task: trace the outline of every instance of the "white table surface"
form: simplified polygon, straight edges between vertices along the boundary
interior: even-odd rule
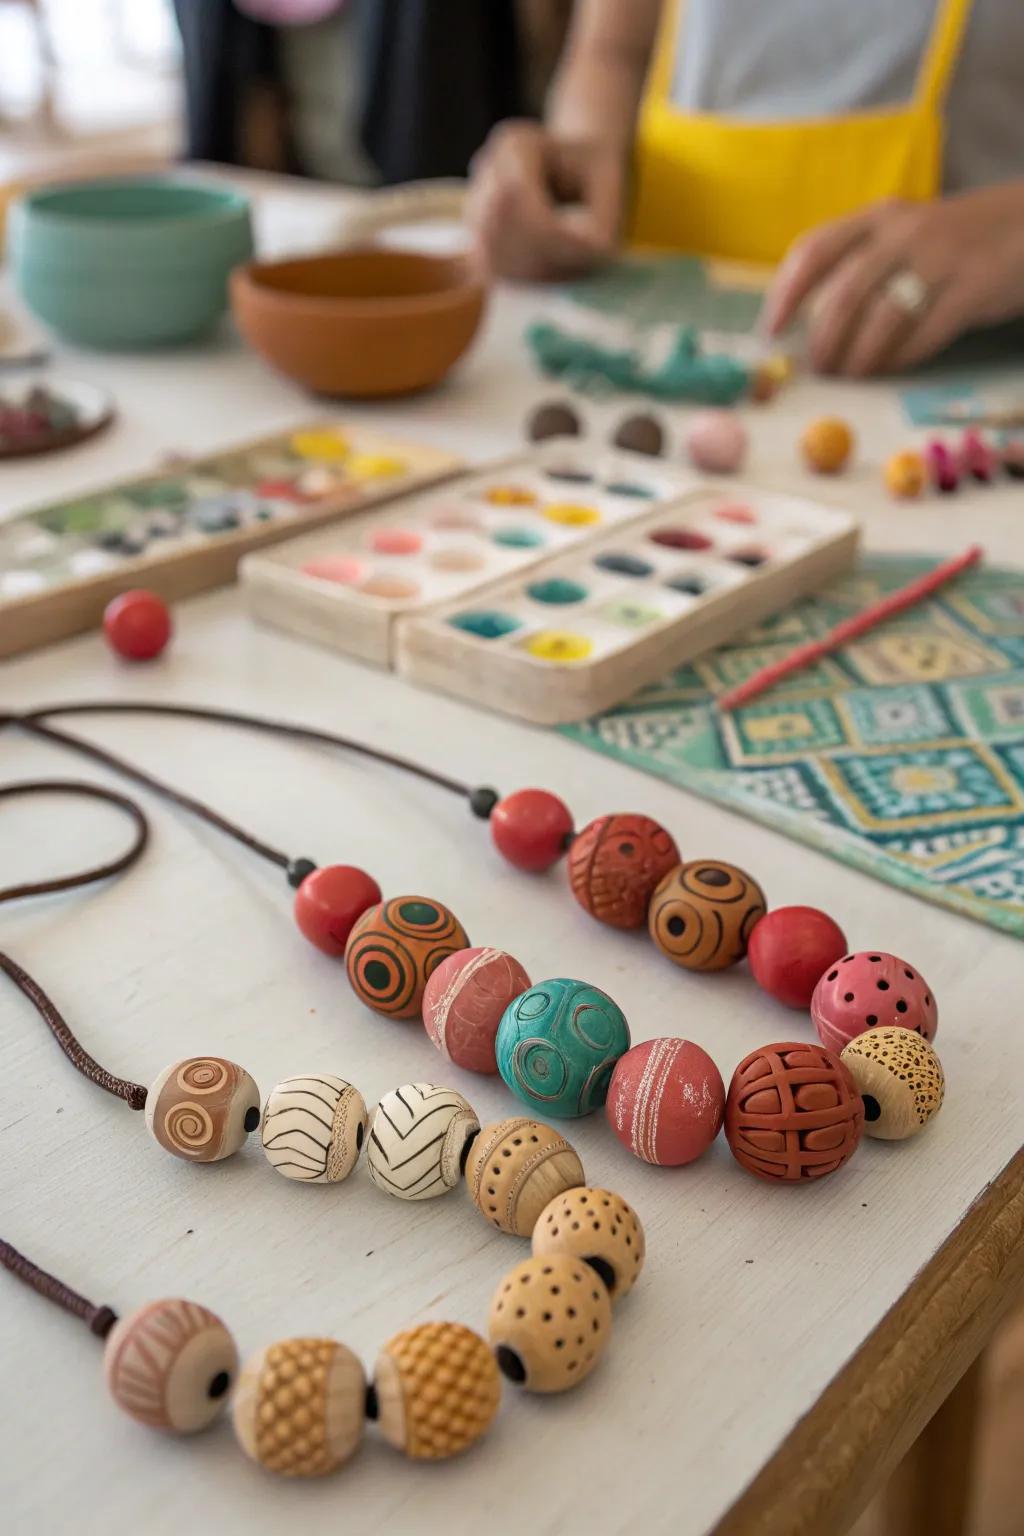
[[[182,604],[174,644],[156,665],[120,666],[95,634],[0,667],[0,709],[85,697],[152,698],[234,706],[338,728],[503,790],[537,782],[567,796],[580,823],[607,809],[642,809],[667,823],[687,857],[717,855],[750,868],[774,904],[820,904],[842,922],[852,947],[891,947],[925,972],[939,1001],[948,1104],[929,1132],[904,1146],[867,1141],[849,1167],[818,1187],[772,1190],[741,1171],[722,1140],[687,1170],[654,1170],[630,1158],[599,1115],[568,1128],[592,1180],[622,1191],[646,1224],[650,1256],[642,1283],[619,1309],[606,1361],[577,1393],[545,1402],[508,1389],[499,1422],[481,1448],[443,1467],[408,1464],[374,1438],[340,1475],[301,1487],[263,1475],[241,1457],[226,1423],[189,1443],[167,1440],[124,1419],[104,1394],[98,1345],[81,1326],[3,1276],[0,1466],[5,1532],[278,1532],[300,1521],[304,1532],[533,1533],[708,1532],[1020,1145],[1024,1040],[1018,1015],[1022,950],[1014,940],[925,904],[710,804],[544,733],[483,713],[249,624],[233,591]],[[164,1155],[130,1111],[75,1075],[24,998],[0,986],[0,1231],[89,1296],[124,1311],[160,1294],[194,1297],[224,1316],[245,1355],[278,1338],[317,1331],[342,1338],[368,1360],[393,1332],[427,1317],[483,1325],[492,1291],[526,1246],[487,1229],[461,1192],[417,1206],[386,1199],[360,1170],[339,1189],[301,1189],[272,1175],[256,1143],[223,1165],[191,1168]],[[382,1021],[355,1003],[339,966],[310,948],[295,929],[282,876],[217,834],[143,794],[156,834],[142,865],[107,888],[3,908],[0,942],[50,989],[89,1048],[114,1070],[146,1083],[172,1058],[221,1053],[247,1065],[265,1091],[288,1073],[328,1070],[355,1080],[369,1100],[402,1081],[450,1081],[490,1120],[519,1110],[501,1083],[446,1068],[417,1024]],[[597,928],[567,896],[563,872],[532,879],[507,868],[459,799],[367,764],[210,726],[110,718],[73,726],[200,795],[293,854],[366,866],[389,893],[421,891],[451,904],[475,941],[510,948],[535,976],[577,974],[612,992],[628,1014],[634,1039],[685,1033],[709,1049],[727,1079],[740,1056],[769,1040],[813,1038],[808,1021],[762,995],[744,969],[708,978],[676,972],[640,937]],[[75,453],[0,470],[0,506],[5,512],[150,466],[167,449],[203,450],[317,415],[310,403],[226,337],[216,348],[145,357],[66,356],[67,370],[109,384],[122,413],[112,433]],[[824,489],[864,514],[868,548],[952,553],[976,537],[1002,561],[1020,553],[1021,493],[1009,485],[899,507],[879,487],[878,462],[909,437],[891,389],[803,382],[751,413],[751,477],[804,492],[823,490],[798,466],[793,441],[810,414],[841,409],[861,433],[860,467]],[[339,412],[480,458],[515,447],[525,408],[547,392],[529,373],[519,334],[538,297],[502,294],[471,357],[442,391],[390,407]],[[124,846],[122,819],[88,804],[42,801],[0,806],[0,884],[79,866]],[[2,737],[2,781],[40,775],[110,779],[89,765],[6,729]]]

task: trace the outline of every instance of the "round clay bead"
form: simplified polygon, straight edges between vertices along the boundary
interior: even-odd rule
[[[501,1379],[493,1354],[479,1335],[461,1324],[430,1321],[398,1334],[387,1343],[378,1357],[374,1373],[374,1390],[379,1428],[387,1441],[413,1459],[438,1460],[457,1455],[485,1435],[500,1405]]]
[[[610,1337],[612,1313],[608,1290],[599,1277],[583,1262],[563,1253],[542,1257],[534,1256],[520,1263],[501,1281],[492,1301],[488,1322],[488,1334],[502,1374],[528,1391],[548,1394],[570,1389],[588,1376],[600,1358]]]
[[[725,1087],[715,1062],[698,1044],[679,1038],[664,1038],[642,1042],[621,1056],[613,1073],[605,1107],[606,1117],[619,1140],[636,1156],[649,1163],[664,1166],[680,1166],[696,1160],[718,1136],[724,1115]]]
[[[260,1124],[260,1093],[252,1077],[238,1065],[221,1057],[188,1058],[166,1067],[148,1090],[145,1107],[146,1125],[153,1137],[166,1150],[183,1159],[198,1162],[213,1162],[234,1154],[243,1146],[246,1136]]]
[[[633,452],[655,457],[660,456],[664,450],[664,431],[656,417],[645,413],[640,413],[625,417],[616,428],[612,440],[615,446]]]
[[[320,1476],[332,1472],[349,1460],[361,1442],[365,1421],[366,1380],[361,1362],[346,1346],[328,1338],[294,1338],[275,1343],[246,1363],[233,1398],[232,1413],[235,1435],[245,1454],[268,1470],[287,1476]]]
[[[571,846],[568,861],[569,883],[574,896],[586,912],[607,925],[625,930],[644,926],[651,896],[662,877],[679,863],[679,852],[670,834],[658,822],[641,814],[614,814],[594,819],[577,835]]]
[[[995,452],[978,429],[971,428],[964,430],[960,445],[960,461],[963,471],[981,483],[990,483],[995,477],[997,460]]]
[[[408,1201],[438,1197],[453,1188],[460,1179],[467,1148],[479,1131],[479,1122],[470,1104],[454,1090],[423,1083],[404,1085],[383,1096],[372,1117],[366,1157],[371,1180],[386,1192]]]
[[[561,401],[548,401],[540,404],[529,416],[526,426],[526,436],[531,441],[540,441],[559,436],[579,436],[582,430],[579,415],[568,403]]]
[[[585,1187],[557,1196],[540,1215],[532,1235],[533,1256],[547,1259],[554,1255],[582,1260],[599,1275],[612,1298],[618,1300],[630,1291],[641,1273],[645,1258],[645,1237],[643,1228],[631,1206],[620,1196],[606,1189]]]
[[[718,971],[736,963],[745,956],[751,931],[765,912],[765,899],[759,884],[741,869],[721,861],[698,859],[680,864],[663,878],[651,898],[648,919],[649,933],[660,950],[677,965],[696,971]]]
[[[366,1005],[380,1013],[401,1018],[414,1018],[420,1013],[425,983],[439,964],[451,954],[469,946],[467,934],[453,913],[441,903],[418,896],[402,896],[382,902],[366,910],[353,926],[345,950],[346,970],[354,992]]]
[[[219,1318],[205,1307],[184,1299],[163,1299],[144,1306],[116,1323],[105,1342],[104,1365],[108,1388],[118,1406],[136,1420],[160,1430],[188,1434],[205,1429],[223,1410],[237,1374],[238,1356],[234,1340]]]
[[[554,1128],[521,1116],[484,1126],[473,1144],[466,1163],[465,1176],[470,1196],[483,1216],[501,1230],[514,1236],[529,1237],[542,1211],[554,1197],[583,1184],[585,1177],[582,1162],[572,1145]]]
[[[887,460],[884,471],[885,484],[890,494],[899,499],[914,499],[921,495],[927,483],[927,473],[924,459],[918,451],[906,450],[895,453]]]
[[[845,466],[852,452],[854,444],[853,434],[847,423],[838,418],[824,417],[811,422],[802,435],[801,446],[805,459],[811,469],[818,473],[831,474],[840,472]]]
[[[263,1148],[271,1165],[287,1178],[313,1183],[335,1183],[344,1180],[355,1166],[367,1132],[367,1109],[360,1091],[338,1076],[320,1074],[313,1076],[293,1076],[282,1081],[272,1091],[265,1105],[262,1126]]]
[[[450,956],[433,972],[425,987],[423,1001],[423,1022],[428,1036],[444,1057],[467,1070],[485,1074],[496,1074],[495,1038],[502,1015],[511,1002],[531,985],[525,969],[513,956],[493,948],[472,947]]]
[[[847,950],[845,934],[824,911],[810,907],[795,906],[774,909],[757,922],[749,936],[748,959],[752,975],[763,989],[785,1005],[804,1010],[808,1009],[817,981]]]
[[[811,998],[811,1017],[819,1037],[827,1048],[838,1053],[854,1038],[870,1028],[896,1026],[912,1030],[930,1041],[936,1035],[938,1020],[934,995],[925,979],[905,961],[889,953],[878,951],[847,954],[822,975]]]
[[[725,410],[705,410],[694,414],[686,434],[685,444],[690,460],[697,469],[707,473],[722,474],[735,473],[741,468],[747,453],[748,435],[744,425],[734,412]]]
[[[294,905],[294,915],[299,929],[310,942],[327,954],[337,956],[343,955],[352,927],[366,910],[381,901],[381,891],[375,880],[364,871],[354,866],[333,865],[316,869],[302,880],[297,890]]]
[[[620,1009],[603,991],[580,980],[556,978],[535,985],[513,1002],[502,1017],[495,1043],[499,1072],[510,1089],[529,1106],[560,1117],[577,1117],[591,1113],[604,1103],[614,1065],[630,1044],[629,1028]]]
[[[542,872],[553,866],[564,854],[572,836],[573,824],[569,810],[557,796],[542,789],[522,789],[504,798],[493,809],[490,820],[493,841],[501,854],[516,867],[528,872]]]
[[[856,1150],[864,1125],[864,1108],[850,1072],[836,1056],[816,1045],[789,1042],[769,1045],[748,1055],[734,1071],[726,1104],[725,1131],[733,1155],[746,1170],[770,1182],[797,1182],[820,1178],[838,1169]]]
[[[864,1103],[866,1135],[886,1140],[908,1139],[922,1129],[942,1106],[945,1086],[941,1063],[933,1047],[913,1031],[897,1027],[871,1029],[858,1036],[845,1047],[840,1058],[851,1073]]]

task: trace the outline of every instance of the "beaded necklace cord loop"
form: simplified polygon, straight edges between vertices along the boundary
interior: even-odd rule
[[[0,889],[0,903],[38,895],[57,893],[102,881],[126,871],[136,863],[147,847],[150,831],[148,821],[143,811],[134,801],[115,791],[82,781],[53,779],[25,781],[0,786],[0,799],[50,793],[75,795],[105,802],[125,812],[134,823],[135,831],[133,842],[125,853],[116,859],[74,874],[55,877],[49,880]]]

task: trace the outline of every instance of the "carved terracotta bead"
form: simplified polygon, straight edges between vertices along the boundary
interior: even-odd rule
[[[455,953],[442,962],[427,982],[423,999],[423,1021],[427,1034],[445,1058],[468,1070],[486,1074],[496,1074],[495,1038],[502,1015],[511,1002],[532,984],[522,965],[511,955],[493,948],[472,947]]]
[[[931,1045],[914,1031],[899,1027],[880,1027],[858,1035],[842,1051],[841,1060],[853,1077],[865,1105],[865,1134],[882,1139],[905,1139],[916,1134],[938,1113],[944,1099],[944,1075],[940,1060]]]
[[[295,1338],[274,1343],[245,1364],[231,1408],[236,1437],[247,1456],[269,1470],[288,1476],[318,1476],[330,1473],[350,1459],[361,1441],[365,1420],[366,1378],[360,1361],[346,1346],[328,1338]]]
[[[469,1102],[454,1090],[423,1083],[407,1084],[383,1096],[373,1115],[366,1155],[369,1176],[383,1191],[405,1200],[427,1199],[442,1195],[459,1183],[466,1146],[479,1132],[479,1122]]]
[[[464,1172],[470,1196],[483,1216],[503,1232],[523,1237],[529,1237],[542,1211],[554,1197],[585,1182],[582,1162],[572,1145],[554,1128],[529,1118],[519,1117],[484,1125],[472,1148]]]
[[[651,896],[662,878],[680,862],[677,846],[668,832],[654,820],[641,814],[618,814],[599,817],[589,823],[573,840],[568,859],[570,885],[575,898],[590,915],[612,927],[627,929],[643,927]]]
[[[769,1045],[749,1054],[735,1069],[727,1098],[725,1123],[726,1137],[735,1158],[748,1171],[768,1181],[797,1183],[826,1176],[841,1167],[858,1147],[864,1124],[864,1106],[848,1068],[835,1056],[816,1044],[787,1042]]]
[[[642,1270],[645,1258],[645,1237],[643,1227],[631,1206],[620,1196],[606,1189],[583,1187],[556,1197],[543,1211],[533,1231],[532,1250],[536,1257],[559,1255],[582,1260],[600,1276],[613,1299],[618,1300],[632,1289]]]
[[[684,968],[700,971],[718,971],[738,962],[746,953],[750,933],[766,910],[764,894],[755,880],[736,866],[718,860],[698,859],[680,864],[661,880],[649,904],[648,927],[654,942],[669,959]]]
[[[260,1124],[260,1095],[256,1083],[244,1069],[229,1060],[216,1057],[196,1057],[179,1061],[165,1068],[148,1090],[145,1107],[146,1126],[157,1142],[174,1155],[190,1161],[209,1162],[224,1159],[240,1150],[248,1134]]]
[[[118,1407],[140,1422],[165,1431],[190,1434],[206,1428],[223,1410],[237,1374],[238,1357],[234,1339],[218,1317],[200,1304],[180,1299],[165,1299],[150,1303],[117,1322],[105,1341],[104,1364],[108,1387]]]
[[[326,1074],[311,1075],[286,1078],[271,1091],[264,1109],[262,1128],[263,1149],[272,1166],[285,1177],[309,1183],[331,1183],[343,1181],[355,1166],[367,1132],[367,1109],[360,1091],[341,1078]]]
[[[611,1304],[606,1286],[587,1264],[562,1253],[544,1257],[534,1256],[517,1265],[499,1285],[492,1302],[488,1323],[489,1336],[500,1368],[509,1379],[536,1393],[553,1393],[568,1390],[584,1379],[597,1364],[611,1334]]]
[[[379,1425],[384,1438],[413,1459],[441,1460],[460,1453],[481,1438],[494,1418],[500,1402],[501,1382],[495,1359],[482,1338],[470,1329],[455,1323],[428,1322],[392,1337],[378,1358],[373,1379]]]

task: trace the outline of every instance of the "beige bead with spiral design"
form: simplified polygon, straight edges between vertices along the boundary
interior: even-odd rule
[[[249,1073],[232,1061],[216,1057],[196,1057],[178,1061],[164,1069],[146,1093],[145,1120],[151,1135],[166,1151],[191,1162],[212,1162],[231,1156],[241,1148],[247,1136],[260,1125],[261,1110],[259,1089]]]

